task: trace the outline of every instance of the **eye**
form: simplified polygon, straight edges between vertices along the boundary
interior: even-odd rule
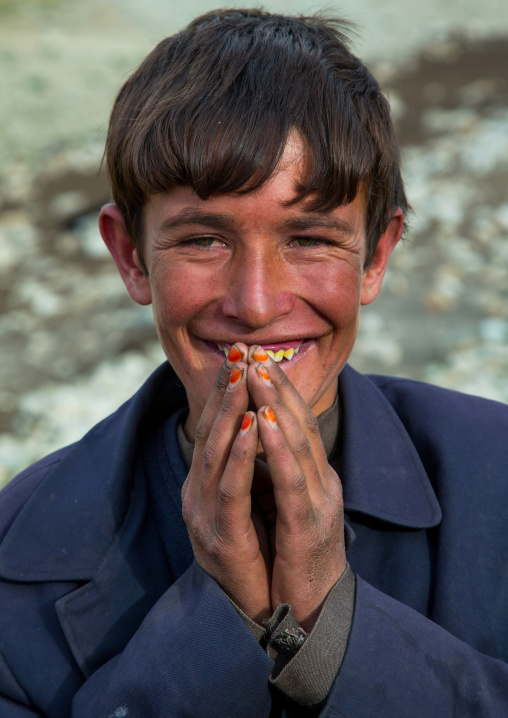
[[[297,244],[299,246],[305,247],[312,246],[316,245],[318,242],[318,240],[312,238],[302,237],[295,240],[294,240]]]
[[[198,238],[191,240],[192,242],[193,243],[200,247],[210,247],[212,246],[214,241],[216,241],[214,238],[210,237],[206,237],[202,238]]]
[[[199,249],[206,249],[224,246],[224,242],[220,239],[212,236],[203,236],[199,237],[193,237],[183,240],[181,243],[190,247],[195,247]]]
[[[315,237],[310,237],[300,236],[292,239],[291,244],[298,247],[309,247],[309,248],[322,246],[331,244],[332,243],[323,238]]]

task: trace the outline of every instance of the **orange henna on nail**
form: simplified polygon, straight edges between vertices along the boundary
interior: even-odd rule
[[[263,348],[262,346],[258,346],[252,354],[252,357],[257,361],[261,362],[266,361],[269,357],[269,356]]]
[[[248,432],[251,427],[253,422],[253,418],[252,417],[249,413],[245,413],[242,422],[240,430],[240,435],[244,435]]]
[[[229,362],[233,364],[243,358],[243,354],[234,344],[230,349],[227,359]]]
[[[274,428],[277,426],[277,422],[275,416],[271,407],[267,406],[263,411],[262,413],[264,418],[268,424]]]
[[[242,370],[235,366],[231,369],[231,370],[229,382],[229,388],[233,388],[237,385],[241,378],[243,374]]]
[[[256,368],[259,377],[266,383],[270,385],[271,385],[271,383],[269,375],[265,367],[261,364],[259,364]]]

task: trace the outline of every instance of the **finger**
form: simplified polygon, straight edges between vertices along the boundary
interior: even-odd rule
[[[289,446],[301,469],[308,479],[310,492],[317,497],[323,489],[323,481],[328,484],[328,463],[317,425],[317,420],[313,417],[316,424],[317,438],[305,432],[297,418],[288,406],[272,382],[266,368],[263,364],[248,366],[248,389],[257,407],[270,406],[275,414],[278,424]],[[261,435],[261,442],[266,452],[263,440],[263,435]]]
[[[241,343],[238,343],[231,346],[228,356],[222,365],[215,382],[208,400],[204,408],[196,428],[194,454],[199,462],[201,459],[201,453],[207,441],[210,432],[223,400],[224,393],[228,387],[230,380],[231,370],[234,364],[246,360],[248,351],[247,346]]]
[[[328,462],[322,441],[316,416],[285,373],[276,362],[275,363],[260,345],[249,348],[248,357],[249,364],[261,364],[264,368],[270,383],[275,388],[283,402],[293,416],[311,444],[312,450],[318,464],[323,468]],[[271,404],[274,409],[278,408],[279,400],[275,400],[265,393],[260,394],[255,390],[256,382],[252,383],[252,388],[249,382],[249,389],[258,408],[265,403]],[[285,429],[282,417],[276,412],[284,431]],[[261,383],[268,386],[266,381]]]
[[[263,406],[258,411],[258,418],[259,434],[266,456],[266,460],[272,481],[278,516],[277,520],[287,529],[300,530],[302,525],[312,523],[314,511],[309,489],[309,483],[319,484],[319,473],[316,465],[311,456],[306,459],[304,469],[289,444],[270,406]]]
[[[186,490],[190,495],[184,497],[192,504],[199,502],[199,508],[204,508],[206,513],[210,516],[214,516],[218,483],[227,462],[232,443],[240,427],[243,415],[247,408],[249,399],[247,390],[245,373],[246,367],[245,363],[234,364],[229,373],[229,377],[226,389],[222,393],[222,400],[219,406],[210,429],[207,428],[207,439],[205,444],[195,447],[191,469],[189,473]]]
[[[238,342],[231,346],[226,359],[226,363],[230,369],[235,363],[242,362],[246,362],[248,355],[248,348],[246,344]]]
[[[245,536],[251,536],[254,529],[251,517],[251,492],[258,441],[258,435],[257,418],[255,412],[249,411],[244,414],[240,428],[234,440],[230,450],[228,459],[220,480],[217,496],[217,527],[219,531],[230,532],[233,528],[236,532]]]
[[[250,490],[258,441],[255,412],[245,412],[229,453],[226,467],[221,476],[213,516],[203,508],[201,495],[194,512],[186,521],[192,546],[196,560],[219,584],[227,595],[252,619],[259,622],[271,614],[270,584],[272,564],[267,533],[262,523],[252,521]]]

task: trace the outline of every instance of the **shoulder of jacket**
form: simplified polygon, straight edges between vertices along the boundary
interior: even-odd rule
[[[26,468],[11,480],[0,492],[0,543],[14,520],[32,494],[68,453],[74,445],[69,445],[50,454]]]
[[[454,412],[459,415],[466,411],[463,418],[467,418],[469,412],[477,419],[483,415],[487,420],[494,416],[508,421],[508,405],[502,402],[474,395],[412,379],[379,375],[367,375],[369,378],[394,406],[415,405],[422,411]]]
[[[429,475],[434,474],[438,466],[445,467],[448,474],[452,465],[462,471],[463,481],[466,474],[476,481],[480,476],[487,477],[499,487],[508,487],[506,480],[506,464],[507,460],[506,439],[508,435],[508,405],[493,400],[407,379],[373,376],[372,380],[390,403],[405,427],[419,454]]]

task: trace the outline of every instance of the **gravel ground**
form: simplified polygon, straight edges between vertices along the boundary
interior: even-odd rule
[[[160,35],[160,16],[168,17],[168,4],[152,0],[141,14],[139,2],[120,0],[108,4],[39,0],[12,5],[0,0],[0,119],[0,325],[0,485],[34,459],[75,439],[129,396],[162,359],[149,308],[138,307],[128,297],[96,230],[97,210],[108,197],[107,181],[99,170],[107,109],[119,84]],[[508,21],[505,3],[486,2],[483,15],[472,23],[467,3],[450,4],[437,21],[433,2],[418,5],[413,24],[391,4],[382,13],[372,0],[362,0],[343,12],[365,26],[362,52],[380,78],[391,101],[404,154],[404,171],[414,212],[408,241],[396,249],[381,297],[363,312],[360,333],[351,363],[360,370],[403,375],[508,402]],[[194,5],[172,18],[180,26],[197,12]],[[374,31],[385,23],[393,33]],[[393,38],[400,38],[394,53]]]

